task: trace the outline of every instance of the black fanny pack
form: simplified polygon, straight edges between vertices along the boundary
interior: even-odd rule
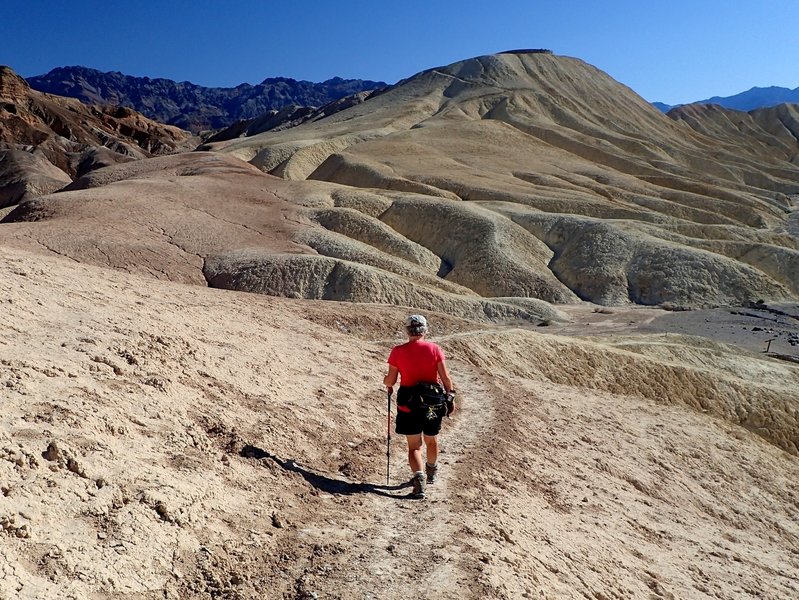
[[[434,383],[419,383],[412,387],[413,398],[418,398],[419,403],[424,406],[441,406],[445,404],[447,400],[446,392],[440,384]]]
[[[448,396],[443,386],[437,383],[419,383],[413,386],[401,386],[397,398],[397,408],[403,412],[409,412],[426,411],[428,419],[447,416],[454,410],[452,396]]]

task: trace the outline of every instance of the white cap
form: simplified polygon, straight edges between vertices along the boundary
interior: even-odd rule
[[[428,327],[426,318],[422,315],[414,314],[406,318],[405,325],[406,329],[413,335],[420,335],[426,332]]]

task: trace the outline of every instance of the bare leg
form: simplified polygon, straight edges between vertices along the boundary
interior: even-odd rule
[[[415,435],[408,435],[406,436],[408,447],[408,462],[412,472],[415,473],[423,470],[422,453],[421,449],[422,447],[422,434],[417,434]]]
[[[431,465],[435,465],[437,462],[438,450],[437,437],[424,435],[423,437],[426,448],[426,462]]]

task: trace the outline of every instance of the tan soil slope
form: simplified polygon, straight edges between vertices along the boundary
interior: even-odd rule
[[[155,122],[130,109],[104,106],[87,106],[76,100],[35,91],[8,67],[0,66],[0,157],[3,165],[0,169],[0,207],[16,204],[20,201],[61,189],[73,179],[93,169],[137,159],[191,149],[198,143],[189,132]]]
[[[515,181],[494,167],[515,167],[514,172],[525,175],[525,165],[541,163],[549,167],[548,172],[534,172],[543,191],[527,185],[532,192],[558,191],[557,178],[565,169],[556,169],[561,158],[600,164],[600,169],[587,172],[589,179],[604,176],[605,181],[575,182],[590,198],[603,199],[599,191],[652,195],[685,204],[702,203],[702,185],[721,188],[718,193],[746,206],[746,193],[757,193],[758,177],[777,193],[795,189],[795,168],[780,157],[762,153],[760,144],[740,145],[740,139],[726,140],[699,135],[671,120],[627,88],[590,65],[573,58],[543,54],[502,54],[475,58],[421,73],[364,103],[319,122],[276,133],[268,133],[212,146],[250,159],[261,168],[274,170],[252,156],[294,146],[303,148],[288,164],[281,164],[279,173],[294,179],[291,163],[298,163],[297,177],[306,178],[320,163],[313,164],[312,157],[325,158],[322,147],[373,139],[379,145],[381,137],[396,132],[396,150],[386,155],[369,151],[369,144],[352,148],[324,171],[343,171],[357,178],[378,177],[385,185],[432,185],[438,189],[461,185],[452,191],[462,198],[481,191],[475,181],[464,180],[464,167],[483,169],[494,185],[510,186]],[[482,134],[489,145],[506,143],[503,152],[468,153],[472,139]],[[429,149],[430,142],[438,142],[435,152]],[[361,162],[363,173],[355,173]]]
[[[477,252],[471,250],[472,239],[451,240],[447,248],[429,244],[442,257],[367,213],[334,204],[347,195],[347,187],[329,185],[323,190],[308,190],[304,185],[278,180],[231,156],[208,153],[189,153],[138,161],[96,170],[76,180],[62,192],[23,202],[0,222],[0,240],[36,251],[49,252],[75,260],[176,281],[289,297],[410,305],[480,320],[564,320],[568,319],[545,300],[575,300],[574,295],[551,275],[542,278],[519,262],[536,259],[543,270],[551,252],[542,244],[533,252],[525,244],[538,241],[505,219],[496,226],[488,223],[500,220],[491,213],[468,217],[480,209],[457,210],[473,222],[460,234],[476,234],[499,228],[515,229],[515,243],[503,249],[500,241]],[[402,205],[408,201],[371,194],[371,198],[388,206]],[[544,300],[513,298],[533,287]],[[442,279],[444,258],[452,274]],[[351,198],[351,207],[364,205]]]
[[[799,192],[799,173],[785,133],[771,147],[763,143],[769,129],[752,126],[752,136],[710,126],[699,133],[666,117],[632,92],[595,68],[573,58],[531,53],[479,57],[421,73],[362,104],[312,124],[206,146],[244,158],[265,171],[290,179],[319,179],[354,186],[478,203],[506,217],[511,212],[529,235],[548,245],[556,260],[548,267],[522,260],[516,262],[535,276],[523,276],[526,293],[551,301],[558,292],[549,286],[539,295],[537,281],[554,275],[575,294],[592,302],[695,305],[734,303],[757,296],[774,302],[797,298],[796,270],[799,263],[796,242],[775,233],[784,227],[792,206],[788,194]],[[582,216],[607,223],[601,227],[579,227],[579,252],[574,252],[560,234],[553,236],[531,222],[562,223],[564,215]],[[599,251],[613,258],[598,272],[589,257]],[[424,212],[401,220],[428,223]],[[656,272],[655,281],[640,277],[643,268]],[[675,230],[691,231],[681,238],[670,233]],[[452,232],[445,220],[438,225],[442,231]],[[691,280],[708,275],[697,287]],[[732,236],[740,243],[727,243]]]
[[[408,500],[402,441],[392,436],[391,485],[385,486],[386,398],[379,387],[389,346],[398,341],[403,309],[379,306],[293,301],[158,281],[3,246],[0,273],[4,318],[0,327],[0,483],[0,599],[175,598],[545,598],[791,598],[799,596],[799,484],[796,367],[722,345],[699,345],[678,336],[626,336],[624,341],[581,340],[503,328],[488,329],[440,314],[429,314],[434,338],[444,346],[460,393],[460,412],[444,425],[441,479],[424,502]]]
[[[785,104],[746,112],[725,108],[717,105],[691,104],[678,107],[669,112],[668,116],[677,121],[685,122],[698,132],[714,137],[734,141],[744,147],[761,148],[764,153],[779,156],[794,164],[799,164],[799,104]]]
[[[22,203],[0,223],[0,239],[5,243],[67,257],[76,261],[100,265],[177,281],[206,285],[203,269],[207,256],[239,248],[258,247],[271,252],[301,252],[310,250],[290,240],[299,225],[295,209],[268,192],[269,177],[249,165],[231,157],[185,154],[147,160],[101,169],[75,182],[76,190],[44,196]]]

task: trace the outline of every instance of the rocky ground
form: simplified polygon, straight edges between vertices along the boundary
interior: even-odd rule
[[[432,338],[444,346],[460,396],[460,411],[444,425],[441,476],[424,502],[409,499],[403,441],[392,435],[389,481],[386,485],[386,397],[380,385],[389,348],[401,339],[402,308],[272,298],[170,283],[3,247],[0,274],[3,312],[0,363],[3,410],[0,414],[0,598],[198,598],[542,598],[791,598],[799,596],[799,481],[796,365],[766,356],[755,342],[750,350],[695,336],[726,313],[574,306],[571,325],[521,329],[480,324],[430,312]],[[735,314],[750,328],[753,318]]]

